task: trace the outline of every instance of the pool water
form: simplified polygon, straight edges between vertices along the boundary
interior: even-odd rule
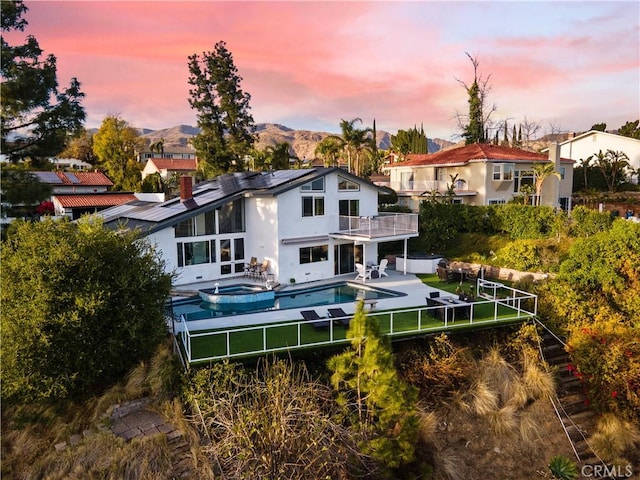
[[[381,299],[398,297],[406,294],[385,289],[346,282],[331,284],[303,289],[276,292],[275,299],[270,301],[245,304],[215,304],[204,302],[198,297],[173,301],[170,305],[174,316],[184,315],[187,321],[242,314],[257,313],[265,311],[302,308],[353,302],[359,299]]]

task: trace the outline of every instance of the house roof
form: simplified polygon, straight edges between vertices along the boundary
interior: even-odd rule
[[[558,144],[561,146],[572,143],[593,135],[600,135],[618,139],[624,139],[629,140],[631,144],[635,142],[640,144],[640,140],[616,134],[594,130],[590,130],[574,137],[566,140]],[[543,152],[548,152],[549,148],[544,148],[546,149],[540,150]]]
[[[40,171],[35,171],[31,173],[36,176],[41,182],[56,186],[113,186],[113,182],[102,172],[62,172]]]
[[[197,161],[194,159],[177,159],[155,158],[151,158],[147,161],[155,165],[158,170],[185,171],[195,171],[197,168]]]
[[[60,204],[64,208],[76,208],[99,207],[110,207],[120,205],[131,201],[136,200],[135,194],[130,193],[115,192],[117,193],[76,194],[54,195],[54,197]]]
[[[547,162],[549,159],[547,155],[515,148],[486,144],[471,144],[460,147],[438,152],[433,154],[409,154],[406,161],[387,166],[386,168],[392,168],[412,166],[439,166],[462,165],[478,161],[492,161],[518,163]],[[573,163],[573,160],[565,159],[560,160],[566,163]]]
[[[336,171],[360,183],[365,183],[376,189],[380,188],[365,180],[336,167],[330,168],[290,169],[267,172],[246,172],[228,173],[207,181],[194,185],[191,202],[182,202],[179,197],[160,203],[146,202],[138,200],[102,211],[96,214],[103,217],[105,226],[114,228],[125,222],[131,228],[139,228],[148,233],[163,229],[170,225],[223,205],[228,202],[244,196],[274,196]]]

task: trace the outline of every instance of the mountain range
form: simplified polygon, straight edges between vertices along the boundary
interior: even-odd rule
[[[301,159],[308,159],[315,158],[315,149],[318,143],[327,136],[336,135],[331,133],[306,130],[296,130],[280,124],[270,123],[258,123],[256,127],[257,141],[254,145],[256,149],[263,150],[268,146],[273,146],[279,143],[286,142],[290,144],[292,154]],[[187,146],[191,138],[200,133],[200,128],[186,125],[181,125],[159,130],[141,129],[141,136],[151,143],[164,139],[165,148],[172,146]],[[428,144],[429,154],[455,144],[446,140],[436,138],[434,139],[428,138]],[[385,150],[391,147],[391,134],[384,131],[376,131],[377,147]]]

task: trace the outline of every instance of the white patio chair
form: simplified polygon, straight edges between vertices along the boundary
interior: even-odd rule
[[[355,265],[357,273],[355,280],[362,279],[360,280],[366,281],[366,279],[371,279],[371,270],[367,269],[366,269],[364,265],[359,263],[356,263]]]
[[[385,270],[386,270],[388,262],[388,261],[386,258],[382,260],[381,261],[378,267],[378,272],[380,277],[385,276],[389,277],[388,276],[388,275]]]

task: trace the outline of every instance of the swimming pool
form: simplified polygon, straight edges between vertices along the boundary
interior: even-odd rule
[[[276,292],[273,300],[240,304],[217,304],[205,302],[199,297],[194,297],[186,299],[174,300],[169,306],[174,316],[183,315],[186,321],[245,314],[267,311],[302,308],[353,302],[359,299],[381,299],[405,296],[405,293],[349,282],[339,282],[315,287],[304,288]]]

